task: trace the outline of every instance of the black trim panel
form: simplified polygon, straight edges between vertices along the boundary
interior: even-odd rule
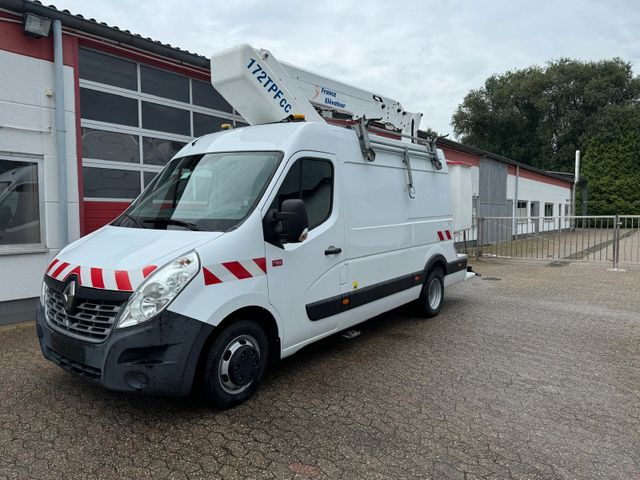
[[[199,356],[207,339],[214,330],[213,326],[186,316],[166,310],[139,325],[113,330],[103,343],[92,343],[69,337],[53,330],[46,321],[43,307],[38,305],[36,317],[36,329],[41,349],[45,358],[55,363],[65,370],[112,390],[155,395],[185,395],[190,391],[194,381]]]
[[[423,271],[420,271],[375,284],[361,289],[335,296],[306,305],[307,314],[310,320],[315,321],[329,317],[350,309],[358,307],[424,283],[426,275]]]
[[[350,309],[358,307],[424,283],[429,267],[426,270],[406,275],[365,287],[361,289],[335,296],[306,305],[307,314],[310,320],[315,321],[329,317]],[[449,275],[467,269],[467,258],[461,258],[447,263],[445,275]],[[431,259],[428,265],[430,266],[444,257],[438,256]]]
[[[452,274],[458,272],[462,270],[466,270],[467,266],[467,258],[463,258],[457,260],[453,262],[449,262],[447,266],[447,275]]]

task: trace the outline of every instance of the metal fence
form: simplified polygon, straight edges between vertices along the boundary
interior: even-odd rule
[[[457,233],[455,238],[458,249],[477,256],[537,259],[551,259],[608,262],[612,263],[613,268],[627,264],[640,264],[640,215],[616,215],[610,216],[513,217],[482,217],[474,219],[472,228]]]

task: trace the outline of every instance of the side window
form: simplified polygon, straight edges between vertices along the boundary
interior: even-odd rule
[[[279,209],[284,200],[292,198],[298,198],[303,200],[307,210],[310,230],[323,223],[330,215],[332,209],[333,187],[333,167],[330,161],[304,158],[296,161],[287,174],[270,209]]]

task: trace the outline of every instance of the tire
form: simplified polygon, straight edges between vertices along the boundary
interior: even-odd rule
[[[444,285],[444,276],[440,268],[435,268],[430,271],[423,286],[422,291],[418,300],[418,306],[421,314],[428,318],[432,318],[438,315],[442,307],[445,292]]]
[[[202,386],[203,393],[208,403],[215,408],[224,409],[230,408],[243,402],[253,395],[264,375],[269,358],[268,340],[264,331],[256,322],[248,320],[240,320],[227,326],[218,334],[206,353],[206,359],[203,371]]]

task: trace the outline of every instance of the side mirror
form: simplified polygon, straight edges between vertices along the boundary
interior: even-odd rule
[[[280,211],[274,214],[275,219],[281,222],[281,227],[276,230],[280,238],[283,243],[295,243],[305,241],[308,231],[308,217],[306,207],[304,203],[301,199],[288,199],[283,201]]]

